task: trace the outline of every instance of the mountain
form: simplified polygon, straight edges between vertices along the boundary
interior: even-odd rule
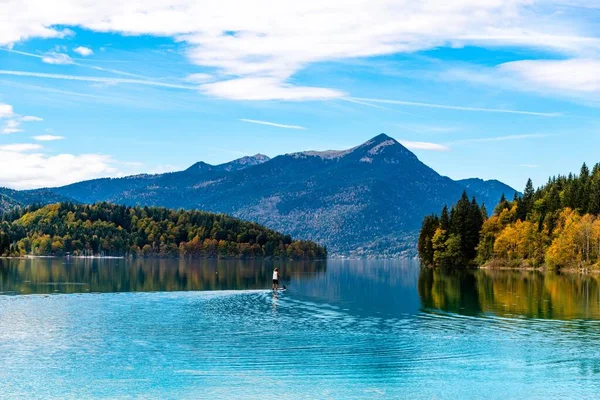
[[[261,155],[244,158],[220,165],[212,165],[200,162],[183,171],[156,175],[139,175],[122,178],[89,180],[58,188],[46,189],[59,196],[83,203],[105,201],[127,205],[143,205],[202,210],[223,213],[262,224],[268,227],[302,239],[309,239],[328,246],[330,254],[352,256],[388,256],[413,255],[419,228],[423,217],[457,201],[466,185],[440,175],[420,161],[415,155],[391,137],[382,134],[354,148],[340,151],[308,151],[281,155],[271,159]],[[489,183],[484,182],[479,185],[470,185],[467,189],[469,195],[494,197]]]
[[[6,188],[0,188],[0,212],[5,212],[16,208],[33,204],[42,204],[42,205],[73,200],[58,194],[49,189],[41,189],[26,191],[22,191]]]
[[[491,212],[500,199],[503,193],[508,200],[512,200],[516,192],[519,196],[522,194],[509,186],[497,180],[484,180],[477,178],[471,178],[455,181],[464,187],[469,194],[475,195],[480,204],[483,202],[487,206],[489,211]]]

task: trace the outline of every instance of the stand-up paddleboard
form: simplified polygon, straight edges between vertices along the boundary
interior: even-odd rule
[[[284,284],[283,287],[281,287],[275,291],[279,292],[283,292],[287,290],[286,286]]]

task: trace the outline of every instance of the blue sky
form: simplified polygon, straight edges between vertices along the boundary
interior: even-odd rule
[[[188,0],[152,1],[127,6],[112,0],[85,7],[75,0],[52,6],[32,0],[3,2],[0,14],[0,185],[18,188],[54,186],[90,178],[183,169],[200,160],[215,164],[258,152],[272,156],[289,152],[349,148],[383,132],[402,142],[439,173],[455,178],[477,177],[499,179],[521,190],[528,176],[541,185],[551,175],[578,170],[582,162],[598,163],[600,87],[600,1],[510,1],[412,2],[396,1],[334,0],[325,7],[317,1],[243,4],[235,1],[211,6]]]

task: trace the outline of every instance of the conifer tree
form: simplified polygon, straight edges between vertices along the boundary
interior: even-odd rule
[[[600,165],[596,164],[594,168],[594,172],[590,180],[588,212],[594,215],[600,214]]]
[[[517,203],[517,218],[522,221],[525,221],[533,209],[535,192],[532,181],[531,179],[528,179],[522,198],[519,199]]]
[[[445,204],[444,206],[441,213],[440,220],[440,228],[445,231],[448,232],[450,229],[450,217],[448,212],[448,208]]]

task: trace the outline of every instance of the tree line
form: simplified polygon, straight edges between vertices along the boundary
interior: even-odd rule
[[[77,205],[70,203],[58,203],[42,207],[35,205],[6,212],[0,216],[0,255],[7,256],[40,255],[76,255],[138,256],[177,257],[181,256],[223,258],[257,258],[264,257],[298,259],[317,259],[326,257],[326,248],[310,241],[294,240],[289,236],[266,228],[258,224],[244,221],[226,215],[195,211],[174,210],[157,207],[130,207],[104,203],[89,205]]]
[[[473,264],[536,268],[543,266],[553,269],[600,267],[600,162],[590,171],[586,164],[582,165],[580,173],[551,177],[547,183],[536,190],[530,178],[522,195],[516,195],[511,201],[502,196],[489,219],[484,212],[477,241],[473,241],[471,236],[458,233],[451,240],[450,235],[441,233],[446,230],[442,225],[444,209],[441,216],[433,215],[424,218],[418,245],[419,255],[423,263],[433,266],[466,267]],[[474,220],[471,226],[476,227]]]

